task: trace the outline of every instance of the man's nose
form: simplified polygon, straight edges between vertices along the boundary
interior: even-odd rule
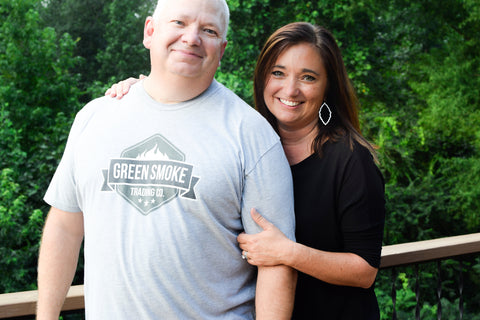
[[[194,26],[190,26],[190,27],[184,29],[184,33],[182,37],[182,40],[190,46],[199,46],[201,43],[200,33],[198,29]]]

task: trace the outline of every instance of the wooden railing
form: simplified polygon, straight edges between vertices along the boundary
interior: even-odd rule
[[[442,238],[431,240],[400,244],[384,246],[382,252],[381,269],[393,268],[393,267],[449,258],[469,254],[480,253],[480,233],[466,235]],[[34,316],[38,294],[36,290],[14,293],[0,294],[0,319],[16,318],[26,316]],[[62,309],[64,311],[80,310],[84,309],[84,300],[83,285],[71,286]]]
[[[480,233],[457,236],[422,241],[385,246],[382,249],[381,268],[386,268],[415,263],[424,262],[442,259],[446,259],[451,257],[474,253],[480,253]]]
[[[456,292],[458,302],[456,315],[447,314],[448,320],[453,318],[463,320],[466,315],[464,307],[464,295],[465,283],[463,279],[464,273],[464,262],[468,261],[471,256],[478,257],[480,253],[480,233],[472,234],[394,245],[382,247],[382,258],[381,262],[382,276],[389,270],[391,282],[391,298],[392,308],[388,313],[390,319],[397,320],[397,309],[401,309],[404,319],[406,311],[408,319],[420,320],[423,308],[422,298],[430,296],[430,303],[436,304],[436,308],[431,309],[430,312],[434,311],[436,319],[440,320],[444,316],[443,307],[443,280],[452,281],[452,279],[442,279],[442,261],[448,261],[450,272],[458,272],[455,282],[457,287]],[[409,308],[397,308],[397,294],[398,278],[400,274],[399,270],[409,270],[409,277],[412,282],[411,290],[415,293],[415,308]],[[420,289],[422,280],[420,266],[429,270],[427,274],[436,268],[436,284],[429,281],[431,287],[426,291]],[[452,269],[452,261],[457,261],[457,267]],[[434,314],[430,314],[427,318],[431,318]],[[402,290],[403,284],[398,288]]]
[[[28,291],[3,294],[0,295],[0,319],[4,319],[35,315],[36,307],[36,303],[38,299],[38,292],[34,290],[32,291]],[[84,294],[83,285],[79,285],[75,286],[72,286],[69,290],[64,304],[61,311],[84,310]]]

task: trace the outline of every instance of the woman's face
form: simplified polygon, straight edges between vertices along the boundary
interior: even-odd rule
[[[275,117],[278,123],[279,129],[290,130],[298,130],[316,126],[318,122],[318,113],[324,99],[324,96],[327,85],[327,76],[320,55],[315,47],[307,43],[302,43],[293,46],[282,52],[275,63],[266,80],[266,85],[264,91],[264,100],[269,110]]]

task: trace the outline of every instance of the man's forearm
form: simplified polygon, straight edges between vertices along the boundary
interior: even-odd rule
[[[79,252],[83,236],[79,233],[73,234],[59,226],[63,223],[55,215],[51,216],[51,210],[45,226],[41,244],[38,267],[38,288],[39,296],[37,306],[37,320],[43,320],[58,319],[66,295],[73,279],[77,264]]]
[[[291,313],[292,315],[297,277],[297,273],[294,269],[281,265],[283,266],[267,267],[258,267],[258,273],[256,291],[256,319],[259,320],[276,319],[274,320],[291,319]]]

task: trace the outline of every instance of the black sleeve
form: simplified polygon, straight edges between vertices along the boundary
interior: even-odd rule
[[[378,268],[380,264],[385,214],[384,181],[381,173],[375,164],[370,153],[365,147],[355,144],[354,150],[345,159],[342,170],[338,201],[338,206],[341,230],[343,238],[345,252],[351,252],[356,254],[363,258],[373,267]]]

